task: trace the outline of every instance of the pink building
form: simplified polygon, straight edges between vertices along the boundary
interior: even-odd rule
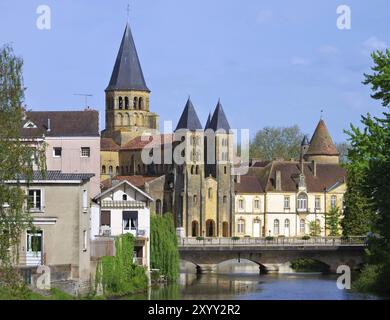
[[[83,111],[72,111],[26,112],[26,117],[22,132],[23,138],[30,140],[42,139],[46,144],[46,156],[47,170],[59,170],[63,173],[82,173],[95,174],[91,180],[90,195],[91,199],[100,193],[100,149],[99,116],[98,111],[87,109]]]

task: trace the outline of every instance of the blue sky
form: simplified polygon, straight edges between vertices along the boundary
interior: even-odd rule
[[[384,111],[378,102],[371,99],[369,87],[362,85],[363,73],[370,71],[371,59],[368,53],[375,49],[385,49],[389,43],[390,4],[389,0],[358,1],[308,0],[285,1],[235,0],[131,0],[130,22],[148,87],[152,90],[151,109],[159,114],[162,121],[171,120],[176,124],[189,93],[203,124],[220,97],[232,128],[249,128],[252,136],[256,130],[265,126],[286,126],[298,124],[305,133],[312,133],[320,117],[320,110],[324,109],[324,118],[335,141],[343,141],[346,137],[343,132],[351,122],[358,124],[361,114],[368,112],[379,114]],[[84,108],[84,100],[73,93],[91,93],[90,106],[100,111],[102,130],[104,126],[104,92],[109,80],[125,25],[128,0],[103,1],[89,0],[0,0],[0,44],[11,42],[17,54],[23,57],[27,107],[34,110],[76,110]],[[49,5],[52,12],[52,27],[50,31],[36,28],[37,7],[43,4]],[[351,30],[338,30],[336,8],[342,4],[349,5],[352,13]]]

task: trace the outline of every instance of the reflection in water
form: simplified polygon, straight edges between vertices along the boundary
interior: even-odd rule
[[[339,290],[336,285],[337,275],[307,274],[298,273],[288,274],[275,274],[259,275],[259,267],[250,263],[245,262],[241,264],[221,264],[218,269],[218,273],[197,275],[192,268],[189,273],[181,273],[177,283],[164,286],[156,286],[150,291],[149,296],[145,295],[131,296],[130,299],[176,300],[209,300],[213,299],[222,300],[238,299],[259,300],[265,300],[269,299],[278,300],[283,300],[287,299],[296,300],[324,300],[375,299],[375,296],[364,295],[350,292],[345,290]]]

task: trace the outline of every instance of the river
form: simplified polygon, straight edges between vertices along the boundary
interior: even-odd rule
[[[356,293],[349,290],[342,290],[338,289],[336,283],[337,275],[325,275],[317,273],[259,274],[258,266],[244,262],[239,265],[235,264],[227,264],[220,266],[216,273],[199,275],[188,269],[184,268],[177,283],[163,286],[156,286],[151,289],[148,295],[138,295],[126,298],[131,299],[172,300],[287,300],[357,300],[379,299],[376,296]]]

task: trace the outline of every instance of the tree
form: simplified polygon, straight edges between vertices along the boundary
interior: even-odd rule
[[[338,152],[339,152],[340,156],[340,162],[343,164],[348,162],[348,151],[350,147],[349,143],[345,142],[340,142],[342,143],[336,143],[336,147]]]
[[[40,150],[36,150],[22,142],[21,137],[21,131],[24,114],[23,104],[24,94],[22,71],[23,62],[21,58],[15,56],[13,50],[9,45],[0,48],[0,282],[6,285],[9,285],[11,289],[16,288],[19,282],[12,265],[18,262],[18,250],[22,235],[25,230],[33,227],[31,217],[23,208],[26,198],[24,190],[20,186],[7,184],[6,181],[15,180],[21,177],[29,182],[32,178],[34,162],[34,156],[39,158],[38,165],[43,162],[41,158],[43,154]]]
[[[364,128],[360,129],[352,125],[349,133],[351,144],[351,148],[348,154],[350,162],[347,166],[348,178],[348,187],[346,197],[346,212],[345,216],[348,220],[346,224],[347,229],[353,225],[362,225],[364,219],[368,225],[367,229],[371,230],[373,235],[369,240],[369,266],[363,271],[360,282],[369,290],[375,290],[390,294],[390,182],[390,113],[383,112],[383,118],[373,117],[369,114],[362,117],[361,123]],[[390,106],[390,49],[385,52],[376,51],[372,55],[375,64],[372,68],[374,74],[366,74],[363,83],[371,86],[373,93],[371,97],[381,101],[383,106],[387,108]]]
[[[326,228],[329,232],[329,236],[339,236],[340,234],[340,211],[338,207],[334,207],[327,213],[326,218]]]
[[[321,227],[318,221],[310,221],[309,226],[309,231],[310,236],[320,236],[321,232]]]
[[[299,159],[300,153],[300,146],[304,136],[297,125],[289,127],[267,127],[257,132],[255,137],[250,146],[250,154],[251,158],[256,158],[264,160],[272,160],[276,158],[282,158],[288,160],[292,158]]]

